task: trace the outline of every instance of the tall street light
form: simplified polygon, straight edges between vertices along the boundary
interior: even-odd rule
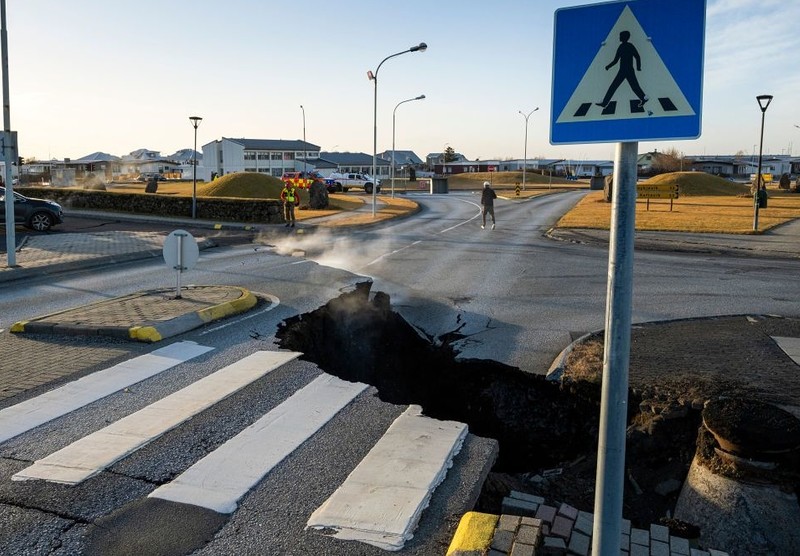
[[[196,189],[197,179],[196,175],[197,161],[197,129],[203,117],[195,116],[190,116],[189,118],[194,130],[193,166],[193,178],[192,201],[192,219],[196,218]]]
[[[396,112],[398,107],[403,104],[408,102],[425,99],[427,97],[423,94],[416,97],[404,100],[398,103],[393,110],[392,131],[392,142],[391,173],[391,196],[393,199],[394,195],[395,169],[395,134]]]
[[[753,231],[757,231],[758,227],[759,195],[760,197],[762,180],[761,178],[762,160],[763,147],[764,125],[765,113],[773,98],[773,95],[760,95],[755,98],[757,99],[761,112],[762,112],[760,141],[758,163],[756,177],[756,186],[754,190],[754,210]]]
[[[303,131],[304,153],[304,172],[308,173],[307,172],[307,158],[306,135],[305,113],[303,105],[299,105],[302,111],[303,125]]]
[[[377,79],[379,70],[383,63],[392,58],[410,52],[424,52],[427,48],[426,43],[422,42],[419,45],[413,46],[406,50],[388,56],[381,61],[374,72],[368,71],[368,78],[374,82],[374,104],[373,117],[374,121],[373,152],[372,179],[373,177],[372,200],[372,216],[375,217],[376,211],[377,175],[377,89],[378,83]]]
[[[527,146],[528,126],[528,122],[529,118],[534,112],[538,111],[539,107],[537,107],[526,114],[521,111],[517,111],[524,117],[525,121],[525,129],[524,152],[523,181],[522,188],[524,191],[526,187],[526,179],[527,157]]]

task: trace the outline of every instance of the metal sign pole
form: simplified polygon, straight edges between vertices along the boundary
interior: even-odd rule
[[[6,190],[5,202],[7,267],[16,267],[16,250],[15,225],[12,164],[17,162],[14,158],[15,151],[13,141],[10,124],[10,109],[8,67],[8,47],[6,23],[6,0],[0,0],[0,47],[2,51],[2,79],[3,101],[4,132],[3,137],[3,158],[5,162],[5,172],[4,179]]]
[[[610,238],[602,388],[595,499],[592,553],[599,556],[619,555],[620,545],[624,484],[625,452],[628,405],[628,382],[631,324],[635,218],[638,142],[617,143],[615,157]]]
[[[176,266],[177,276],[176,299],[181,299],[181,275],[184,269],[183,262],[183,240],[186,234],[176,233],[177,239],[177,264]]]

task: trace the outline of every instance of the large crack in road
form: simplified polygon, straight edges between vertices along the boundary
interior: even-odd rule
[[[281,348],[299,351],[323,370],[346,380],[365,382],[375,387],[382,401],[398,404],[420,404],[428,417],[465,422],[473,434],[496,439],[500,444],[499,457],[476,509],[498,513],[502,499],[512,489],[531,492],[590,511],[593,505],[600,397],[600,384],[590,381],[562,384],[492,360],[460,359],[452,343],[461,338],[457,331],[435,338],[415,328],[392,310],[388,294],[371,291],[371,282],[364,282],[314,311],[287,319],[280,325],[276,337]],[[630,395],[627,478],[632,488],[626,488],[625,513],[634,523],[649,524],[670,513],[694,453],[700,417],[699,411],[690,410],[678,418],[652,420],[656,414],[639,409],[640,398]],[[665,493],[664,484],[679,485]]]

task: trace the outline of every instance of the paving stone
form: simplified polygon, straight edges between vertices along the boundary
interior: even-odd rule
[[[628,534],[622,533],[621,535],[621,539],[620,543],[621,549],[628,551],[630,550],[630,535]]]
[[[670,556],[670,549],[669,544],[661,541],[655,540],[651,540],[650,549],[650,556]]]
[[[560,556],[565,555],[567,550],[566,545],[563,539],[552,537],[544,537],[542,545],[536,556]]]
[[[514,532],[503,530],[495,530],[495,531],[490,548],[506,553],[510,552],[514,539]]]
[[[650,556],[650,551],[649,546],[647,546],[632,544],[630,552],[630,556]]]
[[[528,525],[521,525],[516,536],[516,542],[538,546],[541,542],[542,533],[541,528]]]
[[[536,548],[532,545],[530,545],[518,542],[515,542],[512,550],[509,556],[536,556]]]
[[[558,515],[555,518],[551,528],[551,535],[562,538],[568,541],[572,533],[574,522],[566,517]]]
[[[578,556],[588,556],[591,546],[591,537],[585,535],[579,532],[573,532],[573,533],[570,539],[568,549],[570,554],[574,554]]]
[[[515,532],[521,521],[521,516],[504,514],[501,515],[497,525],[497,529]]]
[[[578,531],[582,533],[591,537],[593,533],[593,521],[590,516],[592,515],[584,512],[579,512],[577,519],[575,523],[574,530]]]
[[[708,549],[710,556],[728,556],[730,555],[726,552],[712,549]]]
[[[631,545],[636,545],[649,546],[650,538],[649,531],[641,529],[636,528],[632,528],[630,535]]]
[[[507,556],[507,552],[502,552],[494,549],[490,549],[490,550],[487,554],[487,556]]]
[[[509,493],[509,497],[529,502],[540,505],[544,504],[545,500],[543,497],[531,494],[513,490]]]
[[[541,528],[544,522],[540,519],[535,518],[531,517],[522,517],[521,520],[521,524],[528,525],[535,527]]]
[[[559,508],[557,513],[573,521],[573,522],[577,520],[578,514],[579,513],[577,509],[565,503],[562,503]]]
[[[668,543],[670,537],[668,528],[662,525],[654,524],[650,524],[650,538],[661,542]]]
[[[502,504],[502,513],[521,516],[535,517],[540,506],[536,504],[529,502],[508,497],[504,497]]]
[[[551,506],[545,505],[540,505],[534,517],[541,519],[547,524],[552,525],[555,518],[556,512],[556,508]]]
[[[690,556],[710,556],[710,553],[702,550],[692,548],[690,551]]]
[[[690,556],[690,544],[688,539],[683,538],[674,536],[670,536],[670,549],[674,555],[685,556]]]
[[[631,530],[631,521],[626,519],[623,519],[621,525],[621,532],[626,534],[630,534]]]

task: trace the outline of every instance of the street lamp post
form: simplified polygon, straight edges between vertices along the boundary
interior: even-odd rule
[[[372,176],[373,180],[372,197],[372,216],[375,217],[376,211],[377,175],[377,88],[378,84],[377,77],[381,66],[389,59],[410,52],[424,52],[427,48],[427,44],[422,41],[419,45],[413,46],[406,50],[388,56],[381,61],[374,72],[368,71],[368,78],[374,82],[374,104],[373,117],[374,123],[373,146],[373,155]]]
[[[537,107],[526,114],[521,111],[517,111],[524,117],[525,121],[525,129],[524,152],[523,181],[522,186],[523,192],[526,188],[526,179],[527,157],[527,146],[528,126],[528,122],[529,118],[534,112],[538,111],[539,107]]]
[[[398,107],[403,104],[408,102],[425,99],[425,94],[416,97],[404,100],[398,103],[393,110],[392,131],[392,150],[391,165],[390,169],[391,173],[391,197],[394,198],[395,166],[395,134],[396,112]]]
[[[189,118],[194,129],[193,166],[193,178],[192,201],[192,218],[196,219],[196,202],[197,166],[197,129],[203,117],[195,116],[190,116]]]
[[[304,153],[304,173],[308,173],[307,172],[307,158],[306,135],[305,113],[303,105],[299,105],[302,111],[303,123],[303,131]]]
[[[758,163],[756,177],[756,183],[753,194],[754,202],[754,210],[753,231],[757,231],[758,227],[759,195],[760,196],[762,180],[761,175],[763,147],[764,125],[765,113],[773,98],[773,95],[760,95],[756,97],[762,113]]]

